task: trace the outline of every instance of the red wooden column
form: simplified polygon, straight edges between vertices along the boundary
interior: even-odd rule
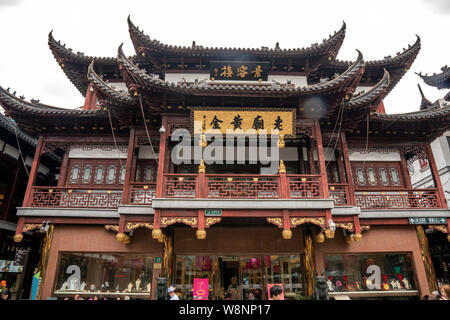
[[[162,198],[164,193],[163,191],[164,183],[165,162],[166,156],[167,141],[169,129],[168,126],[168,119],[166,115],[162,115],[162,125],[165,129],[164,132],[160,133],[160,137],[159,154],[157,175],[156,192],[156,198]],[[160,225],[161,209],[155,209],[154,223],[152,233],[152,237],[155,239],[160,239],[162,235],[161,228],[160,230]]]
[[[440,198],[442,208],[447,208],[447,204],[445,196],[437,167],[430,143],[426,143],[425,146],[426,150],[426,154],[429,161],[429,164],[434,182],[437,189],[438,189],[438,193]]]
[[[321,176],[322,186],[322,197],[328,199],[329,197],[328,184],[327,180],[327,176],[325,164],[325,160],[323,146],[322,138],[320,129],[320,125],[318,120],[315,120],[314,130],[315,132],[315,137],[317,145],[317,150],[319,166],[319,172]]]
[[[314,126],[314,133],[317,145],[317,149],[319,168],[319,172],[321,176],[322,198],[329,199],[329,194],[327,177],[324,154],[322,138],[319,121],[315,119]],[[325,210],[326,218],[326,225],[329,226],[329,222],[332,218],[331,213],[331,209]],[[333,238],[335,233],[328,229],[325,233],[327,238]]]
[[[69,159],[69,149],[67,149],[64,153],[63,159],[61,164],[58,182],[57,185],[59,187],[64,187],[65,185],[67,175]]]
[[[401,167],[404,184],[407,189],[412,189],[411,179],[410,177],[406,159],[404,153],[400,151],[401,161]]]
[[[345,132],[342,132],[340,137],[340,141],[345,168],[346,176],[346,180],[348,185],[349,195],[349,204],[356,206],[355,193],[350,162],[349,158],[348,147]]]
[[[36,178],[40,161],[41,154],[44,146],[43,136],[39,136],[38,142],[36,147],[34,156],[32,166],[29,177],[23,203],[23,207],[29,206],[31,201],[31,198],[32,188]]]
[[[84,103],[83,110],[90,110],[92,103],[94,92],[94,90],[91,83],[88,86],[85,97],[85,101]]]
[[[130,190],[130,181],[132,178],[132,166],[135,154],[134,149],[135,151],[135,129],[133,126],[130,130],[128,145],[127,159],[126,164],[126,169],[124,183],[123,188],[123,192],[122,203],[124,204],[128,203],[129,196]]]

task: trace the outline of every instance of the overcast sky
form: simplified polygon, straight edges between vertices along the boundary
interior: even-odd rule
[[[409,112],[419,110],[420,98],[416,83],[420,83],[427,98],[433,102],[446,94],[446,90],[438,90],[425,84],[414,72],[439,73],[442,66],[450,63],[448,38],[450,27],[450,0],[312,0],[306,1],[288,0],[237,0],[218,1],[194,0],[185,1],[91,0],[0,0],[0,85],[5,88],[10,87],[28,99],[39,99],[43,103],[66,108],[73,108],[82,106],[84,99],[64,74],[55,60],[48,46],[48,33],[52,30],[55,38],[74,50],[93,56],[116,56],[118,47],[123,41],[125,54],[130,55],[134,53],[128,31],[127,16],[149,36],[166,44],[190,46],[195,39],[197,45],[225,47],[247,47],[258,48],[262,46],[274,47],[277,41],[282,48],[306,47],[325,38],[339,29],[345,20],[347,26],[346,37],[338,55],[338,59],[355,60],[357,54],[355,49],[362,51],[365,61],[382,59],[388,55],[392,56],[416,41],[415,33],[421,37],[422,49],[411,68],[385,100],[386,113]]]

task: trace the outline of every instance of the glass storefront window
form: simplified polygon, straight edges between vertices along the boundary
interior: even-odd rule
[[[193,296],[193,286],[194,278],[209,278],[209,291],[213,290],[212,289],[213,272],[212,264],[214,259],[210,256],[176,256],[176,266],[175,285],[177,289],[177,293],[180,292],[183,300],[191,300]],[[211,299],[211,295],[209,295],[209,299]]]
[[[67,253],[60,256],[59,266],[55,290],[55,295],[73,294],[88,295],[99,294],[122,295],[127,295],[131,297],[145,297],[150,299],[152,276],[152,257],[147,255],[139,254],[94,253]]]
[[[267,297],[267,284],[283,283],[286,299],[297,299],[302,293],[302,280],[301,255],[280,255],[264,256],[260,255],[250,256],[189,256],[177,256],[175,269],[174,284],[182,299],[192,299],[194,278],[208,278],[209,291],[208,300],[260,300]]]
[[[328,255],[324,256],[324,264],[328,282],[329,291],[333,292],[358,291],[374,291],[415,290],[416,288],[410,254],[367,254],[355,255],[348,254],[344,255]]]
[[[302,295],[302,280],[301,257],[298,255],[285,256],[285,255],[264,256],[265,264],[265,272],[267,283],[274,283],[272,284],[282,283],[284,290],[286,299],[287,298],[291,297],[295,299],[297,295]]]

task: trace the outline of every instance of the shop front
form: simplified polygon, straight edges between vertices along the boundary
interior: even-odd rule
[[[182,299],[194,299],[195,291],[195,279],[201,279],[208,284],[208,300],[257,300],[268,299],[267,286],[273,284],[282,284],[286,299],[297,299],[303,295],[304,282],[303,235],[301,228],[295,230],[291,240],[285,240],[281,238],[279,229],[271,227],[232,228],[222,227],[213,227],[208,229],[207,240],[196,240],[194,229],[186,228],[174,228],[174,271],[172,275],[172,283],[176,288]]]
[[[397,226],[380,226],[371,226],[369,231],[365,232],[361,241],[357,242],[346,243],[342,233],[336,232],[335,238],[315,246],[316,267],[326,275],[329,295],[333,297],[346,296],[353,300],[358,299],[417,299],[430,292],[420,247],[414,227],[410,226],[401,227]]]
[[[143,228],[135,230],[130,244],[125,244],[116,240],[115,233],[107,230],[102,226],[56,225],[54,231],[42,288],[41,300],[53,297],[60,299],[67,297],[72,297],[77,294],[86,299],[96,296],[100,298],[105,297],[110,299],[123,298],[127,296],[134,300],[139,299],[154,300],[156,285],[156,278],[161,276],[161,260],[163,252],[163,244],[151,239],[151,231]]]
[[[228,255],[212,255],[206,256],[196,255],[177,255],[176,259],[175,276],[174,284],[181,294],[182,298],[188,300],[193,299],[193,290],[194,278],[205,279],[208,283],[208,298],[215,300],[258,300],[267,299],[267,285],[274,284],[283,284],[285,297],[294,299],[303,294],[302,261],[302,255],[253,255],[249,256],[243,255],[236,256]]]

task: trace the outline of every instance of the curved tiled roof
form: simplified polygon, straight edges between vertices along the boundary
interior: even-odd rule
[[[104,98],[113,103],[125,104],[132,105],[136,104],[135,99],[130,96],[128,92],[124,93],[118,91],[113,88],[107,83],[93,70],[94,61],[93,59],[88,68],[87,79],[92,83],[95,88],[97,88],[104,97]]]
[[[322,93],[323,94],[330,93],[343,88],[352,83],[354,79],[363,73],[365,64],[361,52],[358,51],[358,58],[348,69],[338,76],[329,81],[312,85],[300,87],[278,87],[270,85],[230,84],[215,82],[187,83],[176,84],[171,82],[167,82],[156,77],[152,77],[145,72],[134,65],[124,54],[121,45],[118,50],[118,55],[117,59],[122,71],[128,75],[124,77],[129,81],[128,85],[132,85],[136,84],[148,88],[158,89],[162,91],[172,91],[187,94],[216,94],[220,95],[221,93],[241,95],[264,95],[287,96],[304,96]],[[344,89],[339,92],[346,91]]]
[[[400,121],[417,121],[438,119],[442,119],[443,117],[450,116],[450,105],[447,106],[435,108],[424,110],[414,112],[397,114],[393,114],[373,113],[372,116],[373,119],[387,120]]]
[[[37,139],[24,132],[20,129],[16,123],[10,120],[5,116],[0,113],[0,126],[12,133],[15,134],[17,133],[18,138],[26,142],[30,145],[34,147],[37,145]]]
[[[102,110],[92,110],[70,109],[61,108],[47,105],[39,103],[34,103],[26,101],[15,96],[0,86],[0,105],[4,108],[7,113],[18,113],[25,112],[29,114],[52,115],[94,115],[102,112]]]
[[[408,45],[408,47],[401,52],[397,52],[397,53],[394,57],[388,56],[384,57],[384,59],[378,60],[366,61],[366,73],[371,69],[384,68],[389,72],[390,76],[390,82],[388,88],[386,89],[385,96],[392,90],[404,75],[409,69],[420,51],[421,47],[421,41],[420,36],[416,35],[417,39],[413,45]],[[334,66],[343,68],[348,66],[353,62],[349,61],[344,61],[337,59],[332,61],[329,66]]]
[[[318,56],[322,56],[329,55],[335,57],[341,46],[345,37],[346,25],[344,21],[341,28],[327,39],[324,39],[322,43],[318,44],[317,43],[305,48],[288,49],[272,48],[230,48],[206,47],[197,45],[188,47],[184,46],[176,46],[164,44],[157,40],[153,40],[132,23],[130,16],[127,18],[130,35],[136,51],[140,53],[141,47],[151,51],[169,54],[181,54],[185,56],[215,56],[225,54],[234,54],[238,55],[245,54],[250,54],[267,57],[281,57]]]
[[[66,47],[65,45],[54,39],[52,32],[53,30],[48,34],[48,44],[52,53],[65,74],[84,97],[88,86],[88,81],[86,77],[86,72],[87,71],[80,72],[80,67],[86,71],[93,59],[98,64],[114,66],[116,63],[115,57],[100,57],[86,56],[80,52],[74,53],[72,49]]]
[[[422,78],[425,83],[431,86],[437,87],[439,89],[450,88],[450,67],[446,66],[445,66],[441,68],[442,73],[437,74],[435,73],[429,77],[428,74],[422,75],[422,73],[415,73],[418,75]]]
[[[390,81],[390,76],[388,71],[384,68],[384,74],[382,78],[376,85],[372,87],[367,91],[359,95],[353,97],[349,100],[348,104],[348,108],[352,109],[366,105],[376,100],[379,100],[383,98],[385,92],[389,85]]]

